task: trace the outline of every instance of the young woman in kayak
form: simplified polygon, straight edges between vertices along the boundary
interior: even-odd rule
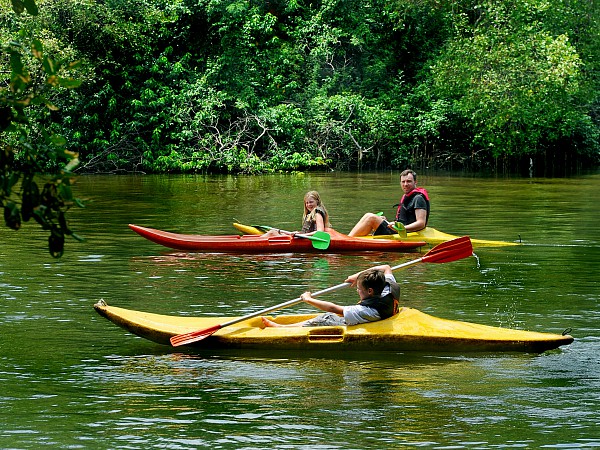
[[[297,235],[295,234],[311,235],[318,231],[323,231],[329,226],[329,216],[327,211],[321,200],[319,193],[316,191],[308,191],[304,197],[304,211],[301,231],[288,232],[277,229],[273,229],[268,231],[264,236],[273,236],[286,234]]]
[[[424,229],[427,225],[430,209],[430,204],[428,194],[426,190],[421,188],[417,188],[417,175],[413,170],[407,169],[400,174],[401,187],[404,193],[398,206],[395,222],[388,222],[385,217],[370,213],[366,213],[353,228],[348,235],[351,236],[365,236],[371,234],[378,235],[395,234],[398,232],[393,228],[396,222],[400,222],[408,233]]]
[[[304,301],[326,312],[306,321],[290,324],[279,324],[262,316],[262,321],[266,327],[290,327],[313,326],[336,326],[353,325],[386,319],[396,314],[398,310],[399,286],[396,282],[391,269],[390,265],[382,265],[349,276],[345,281],[356,287],[360,299],[357,305],[343,306],[330,302],[314,299],[309,292],[303,293],[301,297]]]

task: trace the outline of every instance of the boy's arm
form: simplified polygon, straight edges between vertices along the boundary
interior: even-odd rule
[[[316,299],[312,297],[310,292],[306,292],[301,295],[302,300],[310,304],[315,307],[327,312],[331,312],[339,315],[343,315],[343,306],[341,306],[331,302],[323,301]]]

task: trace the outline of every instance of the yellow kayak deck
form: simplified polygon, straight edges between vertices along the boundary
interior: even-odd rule
[[[381,235],[375,236],[371,235],[365,236],[361,236],[361,238],[381,239],[393,239],[407,242],[418,241],[424,241],[431,245],[435,245],[460,237],[458,236],[442,232],[432,227],[426,227],[425,229],[417,232],[409,232],[406,237],[402,237],[397,234],[391,235]],[[471,241],[474,246],[511,246],[522,245],[518,242],[513,242],[499,241],[475,239],[471,238]],[[245,234],[249,234],[258,235],[265,233],[254,226],[245,225],[238,223],[233,223],[233,226],[239,231]]]
[[[412,308],[402,308],[397,315],[385,320],[352,326],[294,327],[265,327],[259,316],[222,328],[210,336],[191,345],[198,348],[249,349],[265,349],[354,351],[453,352],[526,352],[539,353],[572,343],[573,336],[517,330],[437,318]],[[235,317],[185,317],[156,314],[109,306],[102,300],[93,306],[99,314],[115,324],[136,335],[160,344],[170,345],[169,339],[176,335],[204,329],[231,321]],[[296,323],[313,317],[317,314],[304,315],[284,315],[269,319],[281,324]]]

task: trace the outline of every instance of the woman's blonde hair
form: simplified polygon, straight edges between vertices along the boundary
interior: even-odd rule
[[[325,213],[324,223],[325,227],[330,227],[329,216],[327,211],[321,200],[320,195],[317,191],[310,191],[305,194],[304,199],[304,208],[303,221],[309,220],[314,221],[317,213],[317,208],[318,208]],[[313,197],[317,203],[317,205],[310,213],[306,207],[306,201],[309,197]]]

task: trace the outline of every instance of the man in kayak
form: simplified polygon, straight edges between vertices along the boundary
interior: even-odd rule
[[[430,204],[427,190],[417,187],[417,174],[412,170],[408,169],[403,171],[400,175],[401,186],[404,193],[398,206],[395,222],[388,222],[384,216],[380,216],[372,213],[366,213],[353,228],[348,235],[351,236],[365,236],[371,234],[378,235],[395,234],[398,232],[395,228],[397,222],[401,223],[407,232],[418,231],[424,229],[427,225],[430,209]]]
[[[397,284],[389,265],[381,265],[349,276],[345,281],[356,287],[360,300],[357,305],[343,306],[331,302],[314,299],[308,291],[302,294],[302,300],[326,312],[306,321],[290,324],[279,324],[262,316],[262,321],[266,327],[334,326],[353,325],[381,320],[391,317],[398,312],[399,285]]]

